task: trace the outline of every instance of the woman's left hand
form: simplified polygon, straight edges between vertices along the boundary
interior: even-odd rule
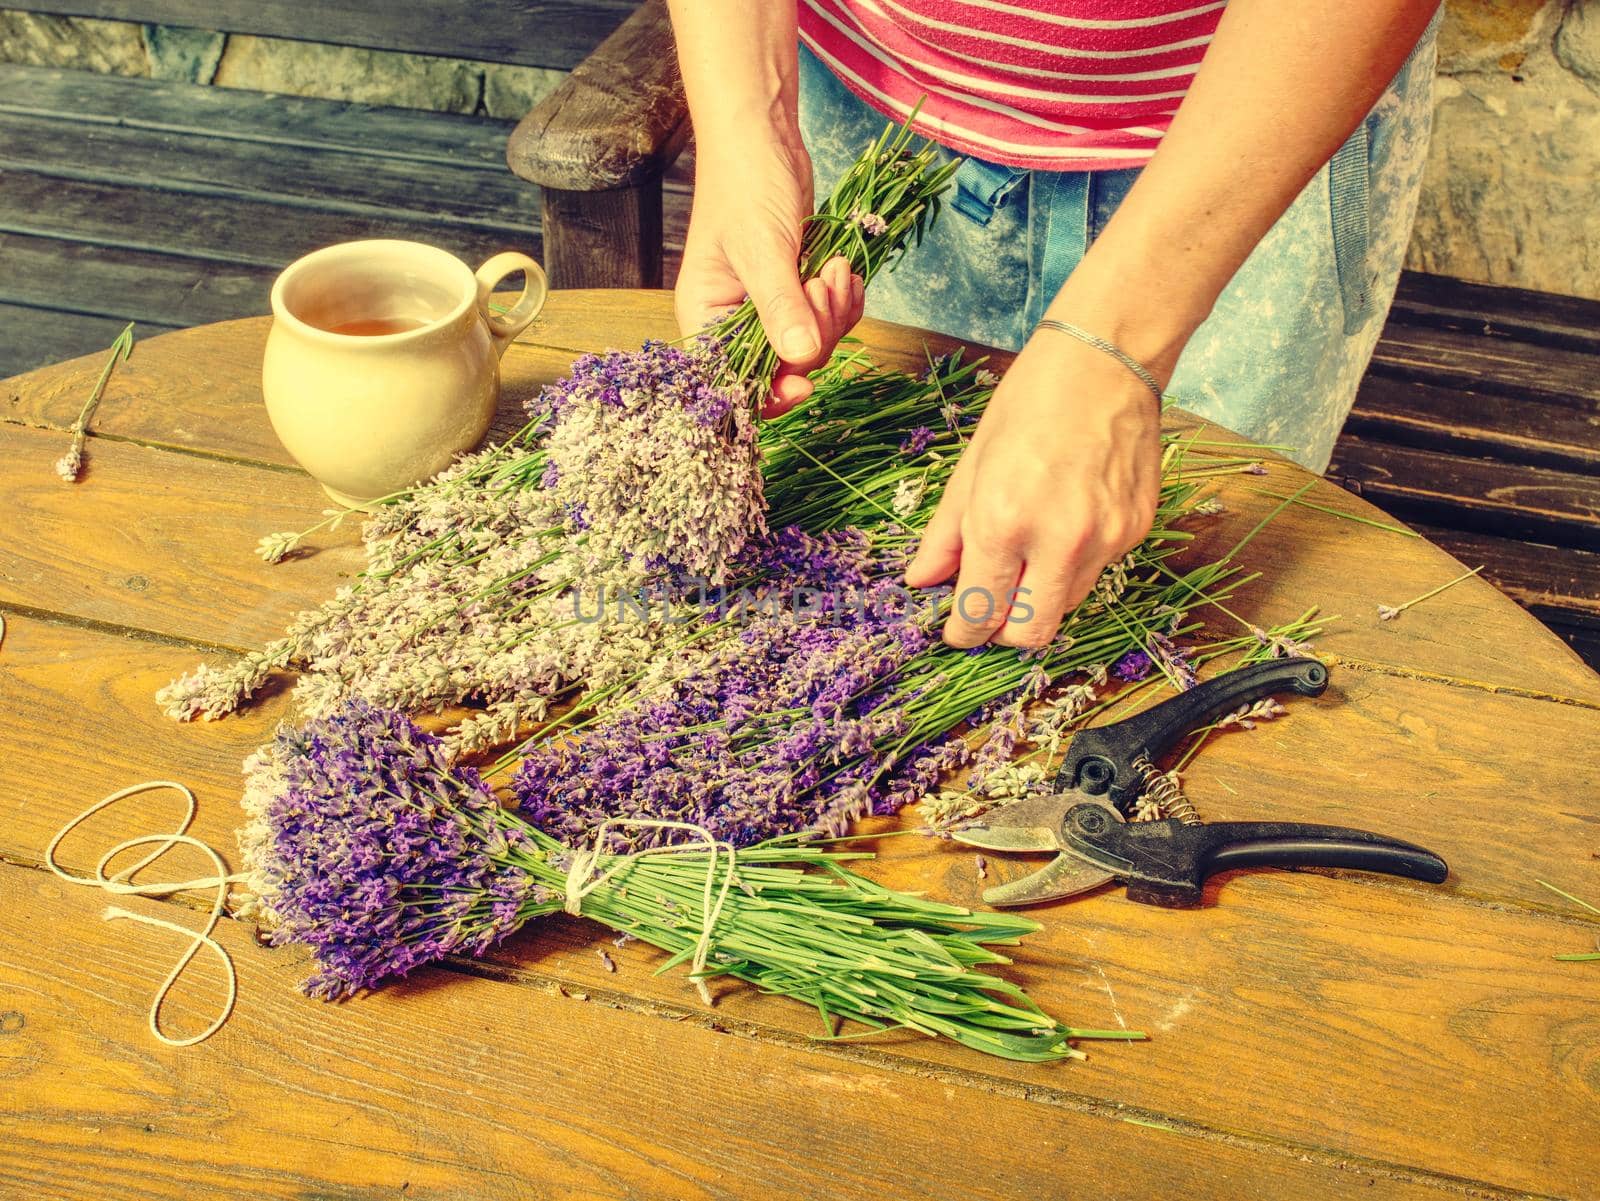
[[[1019,647],[1042,647],[1054,638],[1065,613],[1087,597],[1103,569],[1138,544],[1153,526],[1160,485],[1159,405],[1147,387],[1122,364],[1100,351],[1058,332],[1044,331],[1032,337],[1003,378],[954,471],[905,578],[911,587],[931,587],[956,576],[955,605],[944,629],[945,640],[955,647],[973,647],[988,641]]]

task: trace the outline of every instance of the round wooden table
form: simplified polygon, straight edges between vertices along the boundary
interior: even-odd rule
[[[185,781],[201,798],[195,834],[231,850],[242,759],[288,712],[282,694],[218,724],[177,725],[158,713],[151,694],[183,670],[257,647],[360,567],[353,528],[319,539],[317,553],[268,567],[251,552],[263,533],[306,526],[327,503],[274,439],[259,397],[263,317],[174,333],[141,343],[107,388],[79,485],[64,485],[51,470],[103,354],[0,383],[6,519],[0,550],[0,729],[0,1195],[58,1198],[664,1196],[1011,1198],[1600,1196],[1600,963],[1557,963],[1555,954],[1593,950],[1600,922],[1539,886],[1542,879],[1600,903],[1600,678],[1518,607],[1474,578],[1386,623],[1376,606],[1401,603],[1459,574],[1460,566],[1428,543],[1303,507],[1288,508],[1252,542],[1243,562],[1262,573],[1233,607],[1264,626],[1317,606],[1336,620],[1316,648],[1332,664],[1332,688],[1279,720],[1213,740],[1186,773],[1188,792],[1208,819],[1282,817],[1373,828],[1437,849],[1453,867],[1442,888],[1368,875],[1267,871],[1234,875],[1196,912],[1143,908],[1116,889],[1036,911],[1044,925],[1010,969],[1046,1008],[1072,1024],[1148,1030],[1148,1044],[1090,1045],[1087,1063],[1019,1066],[919,1037],[816,1043],[816,1016],[797,1004],[728,986],[708,1011],[678,972],[652,977],[659,954],[638,944],[613,949],[595,925],[547,918],[478,964],[451,964],[339,1007],[301,997],[305,954],[258,947],[242,923],[218,928],[239,970],[239,1006],[216,1038],[185,1051],[152,1042],[143,1011],[181,940],[99,917],[106,898],[41,871],[43,847],[63,821],[110,790],[152,777]],[[584,352],[670,334],[672,309],[665,293],[560,293],[506,361],[502,431],[517,424],[518,401]],[[971,851],[927,838],[884,839],[875,872],[889,882],[972,903],[980,886]],[[1195,554],[1215,557],[1306,478],[1299,469],[1274,461],[1267,476],[1229,479],[1226,514],[1200,527]],[[174,795],[154,794],[79,831],[62,857],[80,871],[114,841],[174,820]],[[172,1026],[195,1031],[215,1012],[219,975],[204,956],[168,1006]],[[923,334],[869,323],[862,332],[886,364],[921,362]],[[1341,513],[1379,516],[1361,501],[1320,482],[1306,499]],[[198,925],[193,905],[129,902]]]

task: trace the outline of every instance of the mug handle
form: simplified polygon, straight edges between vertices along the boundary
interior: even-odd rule
[[[491,256],[476,272],[478,307],[487,325],[498,352],[502,357],[512,341],[541,313],[548,295],[548,283],[544,270],[536,260],[520,252],[508,251]],[[488,307],[495,288],[504,277],[520,270],[526,275],[523,292],[512,308],[504,314],[498,314]]]

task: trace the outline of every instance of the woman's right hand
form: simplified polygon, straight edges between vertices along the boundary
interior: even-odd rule
[[[812,170],[809,157],[797,133],[789,136],[757,137],[720,150],[702,145],[697,162],[694,200],[675,297],[678,322],[684,334],[696,332],[749,297],[781,361],[764,414],[776,416],[806,398],[813,388],[806,375],[826,361],[841,337],[861,319],[865,286],[841,256],[828,262],[818,277],[802,285],[797,268],[803,223],[813,210]]]

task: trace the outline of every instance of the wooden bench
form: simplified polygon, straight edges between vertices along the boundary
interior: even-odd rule
[[[517,181],[505,164],[513,121],[273,95],[214,87],[0,63],[0,377],[103,347],[128,319],[145,334],[264,311],[269,282],[283,265],[316,246],[362,236],[428,240],[475,261],[500,248],[522,248],[549,262],[555,286],[661,285],[662,246],[681,246],[682,221],[662,223],[662,173],[688,129],[681,102],[656,108],[677,112],[684,129],[659,131],[658,158],[598,153],[587,178],[616,185],[589,204]],[[486,0],[393,4],[383,0],[34,0],[5,7],[56,14],[111,18],[541,67],[572,68],[596,51],[538,113],[606,115],[607,146],[649,123],[633,102],[646,94],[671,99],[677,70],[670,54],[642,69],[628,60],[639,38],[659,43],[667,36],[664,5],[626,0]],[[598,242],[586,233],[596,221],[621,240],[624,209],[651,241],[653,266],[595,258],[608,272],[585,271]],[[545,114],[552,161],[570,165],[578,146]],[[626,81],[627,95],[569,108],[569,99],[595,96],[604,78]],[[546,211],[566,217],[572,236],[542,236]]]
[[[1329,470],[1334,479],[1407,521],[1469,565],[1485,565],[1485,575],[1572,644],[1593,665],[1600,667],[1600,302],[1407,273]]]
[[[546,3],[517,0],[392,5],[379,0],[308,4],[295,0],[44,0],[10,7],[174,24],[576,70],[521,122],[374,107],[84,73],[0,65],[0,377],[103,347],[130,318],[145,334],[265,311],[269,281],[284,264],[319,244],[360,236],[396,236],[435,242],[473,261],[509,245],[541,256],[556,287],[659,286],[673,280],[687,217],[691,171],[679,158],[689,126],[662,0]],[[1475,566],[1600,664],[1600,303],[1407,274],[1331,472]]]

